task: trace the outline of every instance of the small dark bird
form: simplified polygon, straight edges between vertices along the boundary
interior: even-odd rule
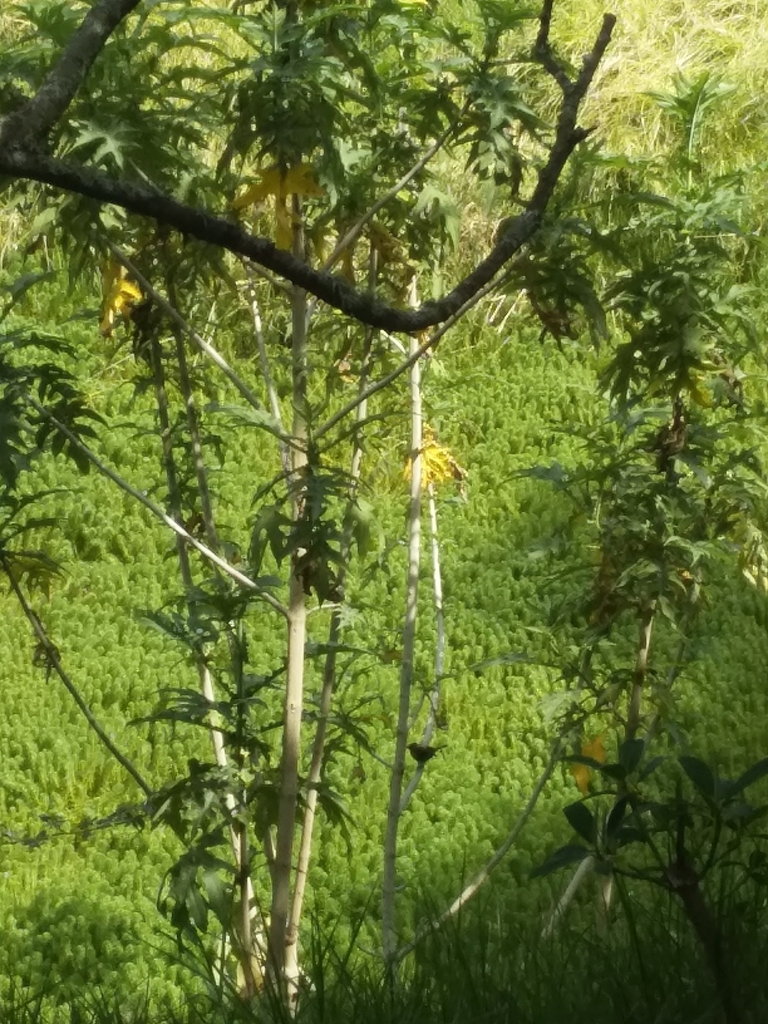
[[[444,749],[444,746],[434,747],[413,742],[408,745],[408,749],[412,756],[419,764],[423,764],[435,756],[438,751]]]

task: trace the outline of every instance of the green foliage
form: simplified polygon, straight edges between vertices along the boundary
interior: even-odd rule
[[[227,828],[242,823],[261,841],[275,824],[284,626],[265,612],[267,600],[284,600],[287,572],[298,572],[311,603],[305,724],[319,720],[320,660],[334,651],[339,682],[319,794],[323,820],[309,898],[325,926],[338,905],[350,910],[325,952],[330,959],[353,929],[375,946],[374,915],[355,923],[377,883],[402,612],[403,390],[375,398],[365,424],[326,436],[298,480],[281,482],[279,454],[265,444],[286,439],[257,375],[239,295],[248,285],[240,266],[91,203],[28,187],[14,197],[29,226],[24,244],[52,246],[45,261],[33,252],[8,275],[2,375],[2,546],[15,579],[48,589],[42,611],[89,701],[158,782],[153,831],[129,839],[94,839],[78,823],[107,821],[132,796],[23,646],[8,638],[2,808],[13,832],[2,885],[14,934],[6,944],[33,989],[47,969],[68,980],[60,998],[73,1001],[84,983],[110,988],[132,961],[155,964],[146,946],[155,896],[185,943],[204,950],[231,924],[236,891]],[[764,771],[764,761],[745,771],[766,707],[753,679],[765,660],[766,601],[728,576],[735,555],[748,579],[766,580],[759,332],[763,301],[749,274],[757,260],[746,176],[704,179],[705,121],[730,94],[714,76],[692,76],[655,98],[674,125],[671,149],[646,162],[587,153],[541,233],[516,264],[500,296],[460,325],[424,369],[428,416],[469,471],[468,502],[440,498],[440,525],[449,647],[439,715],[448,747],[427,769],[401,829],[402,933],[408,935],[422,912],[414,892],[442,905],[492,851],[522,807],[547,756],[555,717],[575,751],[591,730],[625,729],[639,615],[654,606],[654,663],[644,686],[644,724],[660,723],[659,754],[637,737],[622,738],[613,764],[574,754],[606,791],[575,804],[571,777],[553,779],[549,800],[496,882],[495,920],[529,912],[538,929],[539,890],[525,886],[528,869],[564,839],[559,807],[583,843],[562,845],[549,868],[573,865],[588,854],[644,874],[646,837],[658,845],[689,815],[711,878],[721,858],[739,858],[739,884],[762,906],[765,851],[744,841],[755,809],[741,798]],[[429,271],[436,295],[453,263],[466,262],[470,207],[508,211],[535,175],[538,143],[549,130],[527,56],[516,51],[530,11],[486,2],[466,27],[441,6],[306,4],[299,23],[278,6],[190,8],[188,4],[149,5],[109,42],[58,141],[61,151],[117,174],[151,180],[182,198],[222,210],[261,171],[309,160],[325,195],[304,200],[308,248],[315,259],[447,129],[452,152],[401,189],[357,243],[344,273],[361,278],[374,254],[382,293],[400,298],[412,270]],[[324,978],[317,961],[305,1012],[329,1019],[508,1013],[511,990],[527,1020],[581,1019],[584,989],[604,994],[589,1007],[590,1023],[704,1013],[703,997],[670,983],[665,1007],[647,976],[697,976],[693,958],[670,907],[654,922],[650,896],[625,895],[666,958],[634,960],[631,918],[612,949],[624,971],[581,937],[566,951],[512,944],[509,933],[482,936],[419,956],[396,995],[375,972]],[[97,337],[95,280],[107,237],[119,241],[140,269],[226,356],[263,406],[243,408],[196,352],[186,349],[223,554],[256,580],[253,594],[237,591],[194,560],[192,585],[179,588],[169,537],[98,480],[83,480],[44,446],[89,466],[78,449],[22,404],[27,390],[140,488],[173,505],[161,441],[172,437],[182,522],[205,540],[192,437],[185,417],[177,331],[151,302],[110,340]],[[359,374],[366,344],[361,331],[314,312],[307,417],[311,432],[352,397],[339,365]],[[4,104],[36,89],[50,57],[71,33],[76,13],[53,3],[27,5],[28,34],[0,57]],[[281,291],[259,280],[254,287],[284,420],[294,414]],[[676,760],[693,795],[684,802],[657,792],[673,762],[661,760],[687,735],[731,765],[732,782],[684,754]],[[416,659],[416,692],[428,694],[433,673],[432,607],[423,587]],[[365,435],[364,496],[350,506],[345,444]],[[214,718],[232,755],[229,771],[211,764],[205,732]],[[382,375],[400,358],[390,339],[373,339],[372,359]],[[550,983],[567,952],[578,965],[574,991]],[[211,670],[216,697],[201,697],[192,666],[199,656]],[[329,606],[344,598],[341,643],[328,644]],[[476,172],[487,191],[468,198],[451,178]],[[73,844],[44,822],[40,814],[77,822]],[[348,566],[341,552],[347,524],[354,521],[355,556]],[[276,231],[273,211],[253,211],[259,230]],[[167,432],[158,413],[161,385],[172,405]],[[269,870],[254,858],[260,900]],[[68,292],[58,268],[77,281]],[[89,957],[104,971],[87,976]]]
[[[630,768],[637,750],[627,751],[629,741],[620,746],[618,762],[611,764],[590,763],[603,777],[605,786],[596,797],[595,810],[591,810],[584,799],[563,809],[567,821],[582,843],[563,846],[533,873],[534,877],[548,874],[592,854],[599,870],[654,883],[673,891],[686,885],[675,872],[691,871],[692,884],[697,884],[721,861],[740,870],[745,878],[763,882],[766,861],[765,836],[760,830],[768,805],[753,805],[744,800],[744,791],[768,775],[768,757],[752,765],[737,780],[719,779],[704,760],[683,754],[676,761],[693,787],[692,795],[686,798],[678,774],[670,778],[668,771],[662,783],[647,781],[665,759],[657,757],[644,763],[642,757]],[[690,866],[690,850],[698,863]]]

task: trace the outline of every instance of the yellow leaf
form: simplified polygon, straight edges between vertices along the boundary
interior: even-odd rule
[[[423,443],[420,450],[422,488],[452,478],[463,480],[466,473],[453,458],[449,450],[437,442],[432,428],[425,425]],[[404,479],[410,479],[412,464],[409,458],[404,470]]]
[[[589,782],[591,775],[591,770],[588,766],[581,764],[572,764],[570,770],[582,795],[587,796],[589,789]]]
[[[280,176],[278,168],[273,168],[261,174],[261,181],[252,184],[239,196],[233,200],[232,207],[236,210],[264,201],[270,195],[280,193]]]
[[[283,187],[286,194],[294,194],[302,196],[319,197],[324,195],[324,191],[315,180],[312,167],[307,164],[299,164],[289,170],[286,175],[283,183]]]
[[[349,352],[344,356],[335,362],[334,365],[339,374],[340,379],[345,383],[351,384],[356,382],[356,378],[352,371],[351,356]]]
[[[452,479],[461,482],[466,478],[466,472],[454,458],[449,449],[439,443],[432,428],[425,425],[423,443],[420,451],[421,459],[422,486],[426,488],[430,484],[438,484]]]
[[[600,763],[605,763],[606,755],[604,743],[605,732],[581,745],[581,755],[592,759]],[[587,765],[577,763],[570,766],[570,770],[582,795],[586,796],[589,791],[589,785],[592,773],[592,769]]]
[[[102,271],[102,298],[100,328],[102,335],[110,336],[117,317],[129,320],[133,305],[143,297],[140,289],[132,282],[127,279],[127,270],[115,260],[109,260]]]
[[[299,164],[283,172],[279,167],[274,166],[261,172],[259,180],[248,187],[232,204],[233,209],[238,210],[264,201],[267,197],[272,196],[284,200],[290,193],[302,196],[322,196],[325,192],[315,181],[312,167],[307,164]]]
[[[582,746],[582,755],[590,758],[602,764],[606,762],[606,754],[604,742],[606,733],[602,733]]]

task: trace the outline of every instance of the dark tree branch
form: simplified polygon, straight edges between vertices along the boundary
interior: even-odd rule
[[[37,94],[0,124],[0,150],[9,145],[30,145],[40,149],[46,136],[63,116],[110,36],[120,22],[138,6],[141,0],[99,0],[86,16],[55,65],[46,77]]]
[[[571,84],[567,75],[557,62],[554,56],[549,38],[551,23],[553,0],[544,0],[539,19],[539,31],[534,45],[533,54],[549,74],[553,77],[565,94]]]
[[[233,221],[187,205],[143,185],[119,181],[98,170],[70,164],[44,154],[45,140],[34,132],[51,130],[55,118],[63,113],[109,35],[123,17],[138,5],[138,0],[98,0],[36,96],[17,113],[0,122],[0,174],[38,181],[146,216],[185,234],[249,259],[284,278],[361,323],[390,332],[416,333],[449,319],[477,294],[536,232],[567,161],[576,146],[588,136],[589,130],[576,126],[579,108],[612,35],[615,17],[606,14],[598,36],[574,83],[561,73],[555,76],[564,91],[554,141],[526,209],[515,218],[490,253],[442,299],[426,303],[416,310],[400,309],[384,304],[368,293],[357,291],[341,278],[309,267],[288,252],[278,249],[271,240],[249,234]],[[547,41],[552,0],[545,0],[534,56],[549,70],[557,66]]]

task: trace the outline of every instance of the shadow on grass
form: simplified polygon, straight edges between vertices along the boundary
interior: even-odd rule
[[[490,899],[428,936],[401,968],[395,984],[378,958],[361,951],[354,940],[339,945],[332,930],[313,928],[305,945],[305,977],[296,1016],[265,996],[252,1005],[241,1001],[232,985],[215,984],[210,962],[189,961],[189,996],[181,1003],[161,1005],[136,992],[104,997],[97,988],[61,1002],[59,981],[51,977],[39,991],[31,991],[10,979],[0,1011],[2,1024],[287,1024],[292,1019],[298,1024],[719,1024],[721,1017],[714,986],[695,938],[675,901],[663,892],[624,892],[605,935],[597,933],[592,901],[588,898],[545,940],[540,921],[522,920]],[[718,909],[735,978],[741,1017],[746,1024],[764,1024],[768,1019],[768,901],[765,887],[755,885],[734,895],[722,881]]]

